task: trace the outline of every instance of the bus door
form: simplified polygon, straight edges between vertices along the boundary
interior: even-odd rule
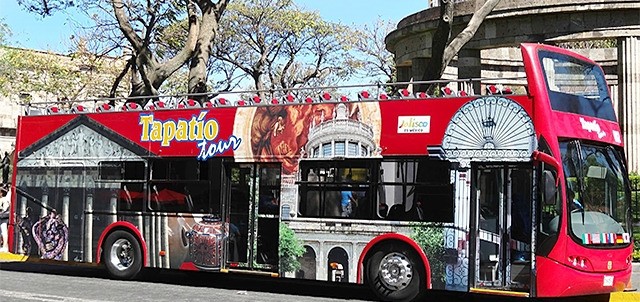
[[[474,199],[475,209],[471,212],[474,217],[470,220],[475,222],[475,234],[472,238],[475,249],[475,272],[471,284],[476,288],[491,289],[524,292],[529,292],[531,280],[530,272],[531,264],[531,232],[532,168],[521,165],[511,164],[493,164],[475,166],[474,187]]]
[[[227,267],[231,268],[259,270],[277,272],[278,268],[280,183],[281,168],[279,164],[240,164],[234,163],[226,165],[227,189],[227,195],[225,199],[226,218],[229,223],[229,236],[227,242]]]

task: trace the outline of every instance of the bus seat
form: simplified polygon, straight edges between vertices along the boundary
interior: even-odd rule
[[[372,99],[370,93],[368,91],[364,90],[358,93],[358,100],[370,100]]]
[[[402,89],[398,91],[398,96],[401,98],[413,98],[413,96],[411,92],[407,89]]]
[[[230,103],[227,99],[223,98],[216,98],[218,99],[214,99],[214,104],[217,106],[229,106],[230,104]]]
[[[75,114],[82,113],[86,113],[88,112],[87,108],[82,105],[78,104],[75,104],[71,109],[71,113],[77,113]]]
[[[104,103],[97,107],[96,107],[95,111],[98,112],[107,112],[114,111],[115,109],[115,107],[114,107],[108,103]]]
[[[429,98],[429,95],[425,92],[417,92],[415,95],[415,97],[420,99]]]
[[[132,102],[126,102],[121,108],[122,111],[138,111],[142,110],[142,108],[139,104]]]
[[[388,220],[402,220],[405,213],[404,209],[402,204],[394,204],[389,210],[387,217]]]
[[[487,89],[487,93],[491,95],[500,94],[500,92],[499,88],[495,85],[489,85],[485,88]]]
[[[296,97],[292,94],[287,94],[281,98],[281,103],[285,104],[290,103],[296,102]]]
[[[247,106],[251,104],[250,101],[245,100],[241,99],[237,101],[236,101],[235,105],[238,106]]]
[[[197,101],[192,99],[188,99],[186,100],[182,100],[178,103],[177,107],[178,109],[195,108],[202,108],[201,104]]]
[[[449,87],[446,86],[441,89],[443,94],[443,96],[455,96],[455,92]]]
[[[150,101],[145,105],[144,109],[147,110],[154,110],[165,109],[166,106],[164,102],[159,100],[155,101]]]
[[[333,100],[331,94],[327,92],[323,92],[319,97],[319,101],[322,102],[326,102],[331,101]]]
[[[47,108],[47,114],[51,115],[54,114],[60,114],[65,113],[64,110],[55,105],[53,105],[48,107]]]

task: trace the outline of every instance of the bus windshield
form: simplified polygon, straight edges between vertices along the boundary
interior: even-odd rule
[[[541,51],[540,56],[541,64],[544,71],[551,104],[553,109],[559,111],[572,113],[605,119],[611,121],[616,121],[616,118],[606,82],[602,69],[593,64],[579,60],[573,57],[551,52]]]
[[[628,184],[624,176],[626,172],[617,151],[611,146],[592,145],[585,142],[574,141],[560,142],[560,144],[567,185],[567,197],[569,213],[569,224],[572,234],[576,236],[583,245],[615,246],[616,240],[610,236],[621,236],[628,231],[627,211],[629,207]]]

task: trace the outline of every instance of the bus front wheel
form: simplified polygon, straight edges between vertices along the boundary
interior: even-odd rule
[[[105,241],[103,252],[103,259],[108,272],[112,277],[120,279],[132,279],[141,271],[143,259],[140,246],[137,239],[130,233],[126,231],[118,230],[110,234]]]
[[[421,262],[416,252],[409,248],[399,249],[392,249],[389,245],[373,252],[367,263],[368,284],[379,298],[384,301],[411,301],[418,300],[423,293],[424,279],[423,273],[419,266]]]

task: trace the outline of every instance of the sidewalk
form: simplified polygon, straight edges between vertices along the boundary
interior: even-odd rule
[[[631,291],[625,292],[617,292],[610,294],[609,301],[624,302],[640,302],[640,263],[633,262],[633,266],[631,284]],[[29,257],[21,255],[18,255],[6,252],[0,252],[0,264],[4,262],[23,262],[27,261]],[[40,258],[36,260],[32,259],[31,262],[39,262]]]

